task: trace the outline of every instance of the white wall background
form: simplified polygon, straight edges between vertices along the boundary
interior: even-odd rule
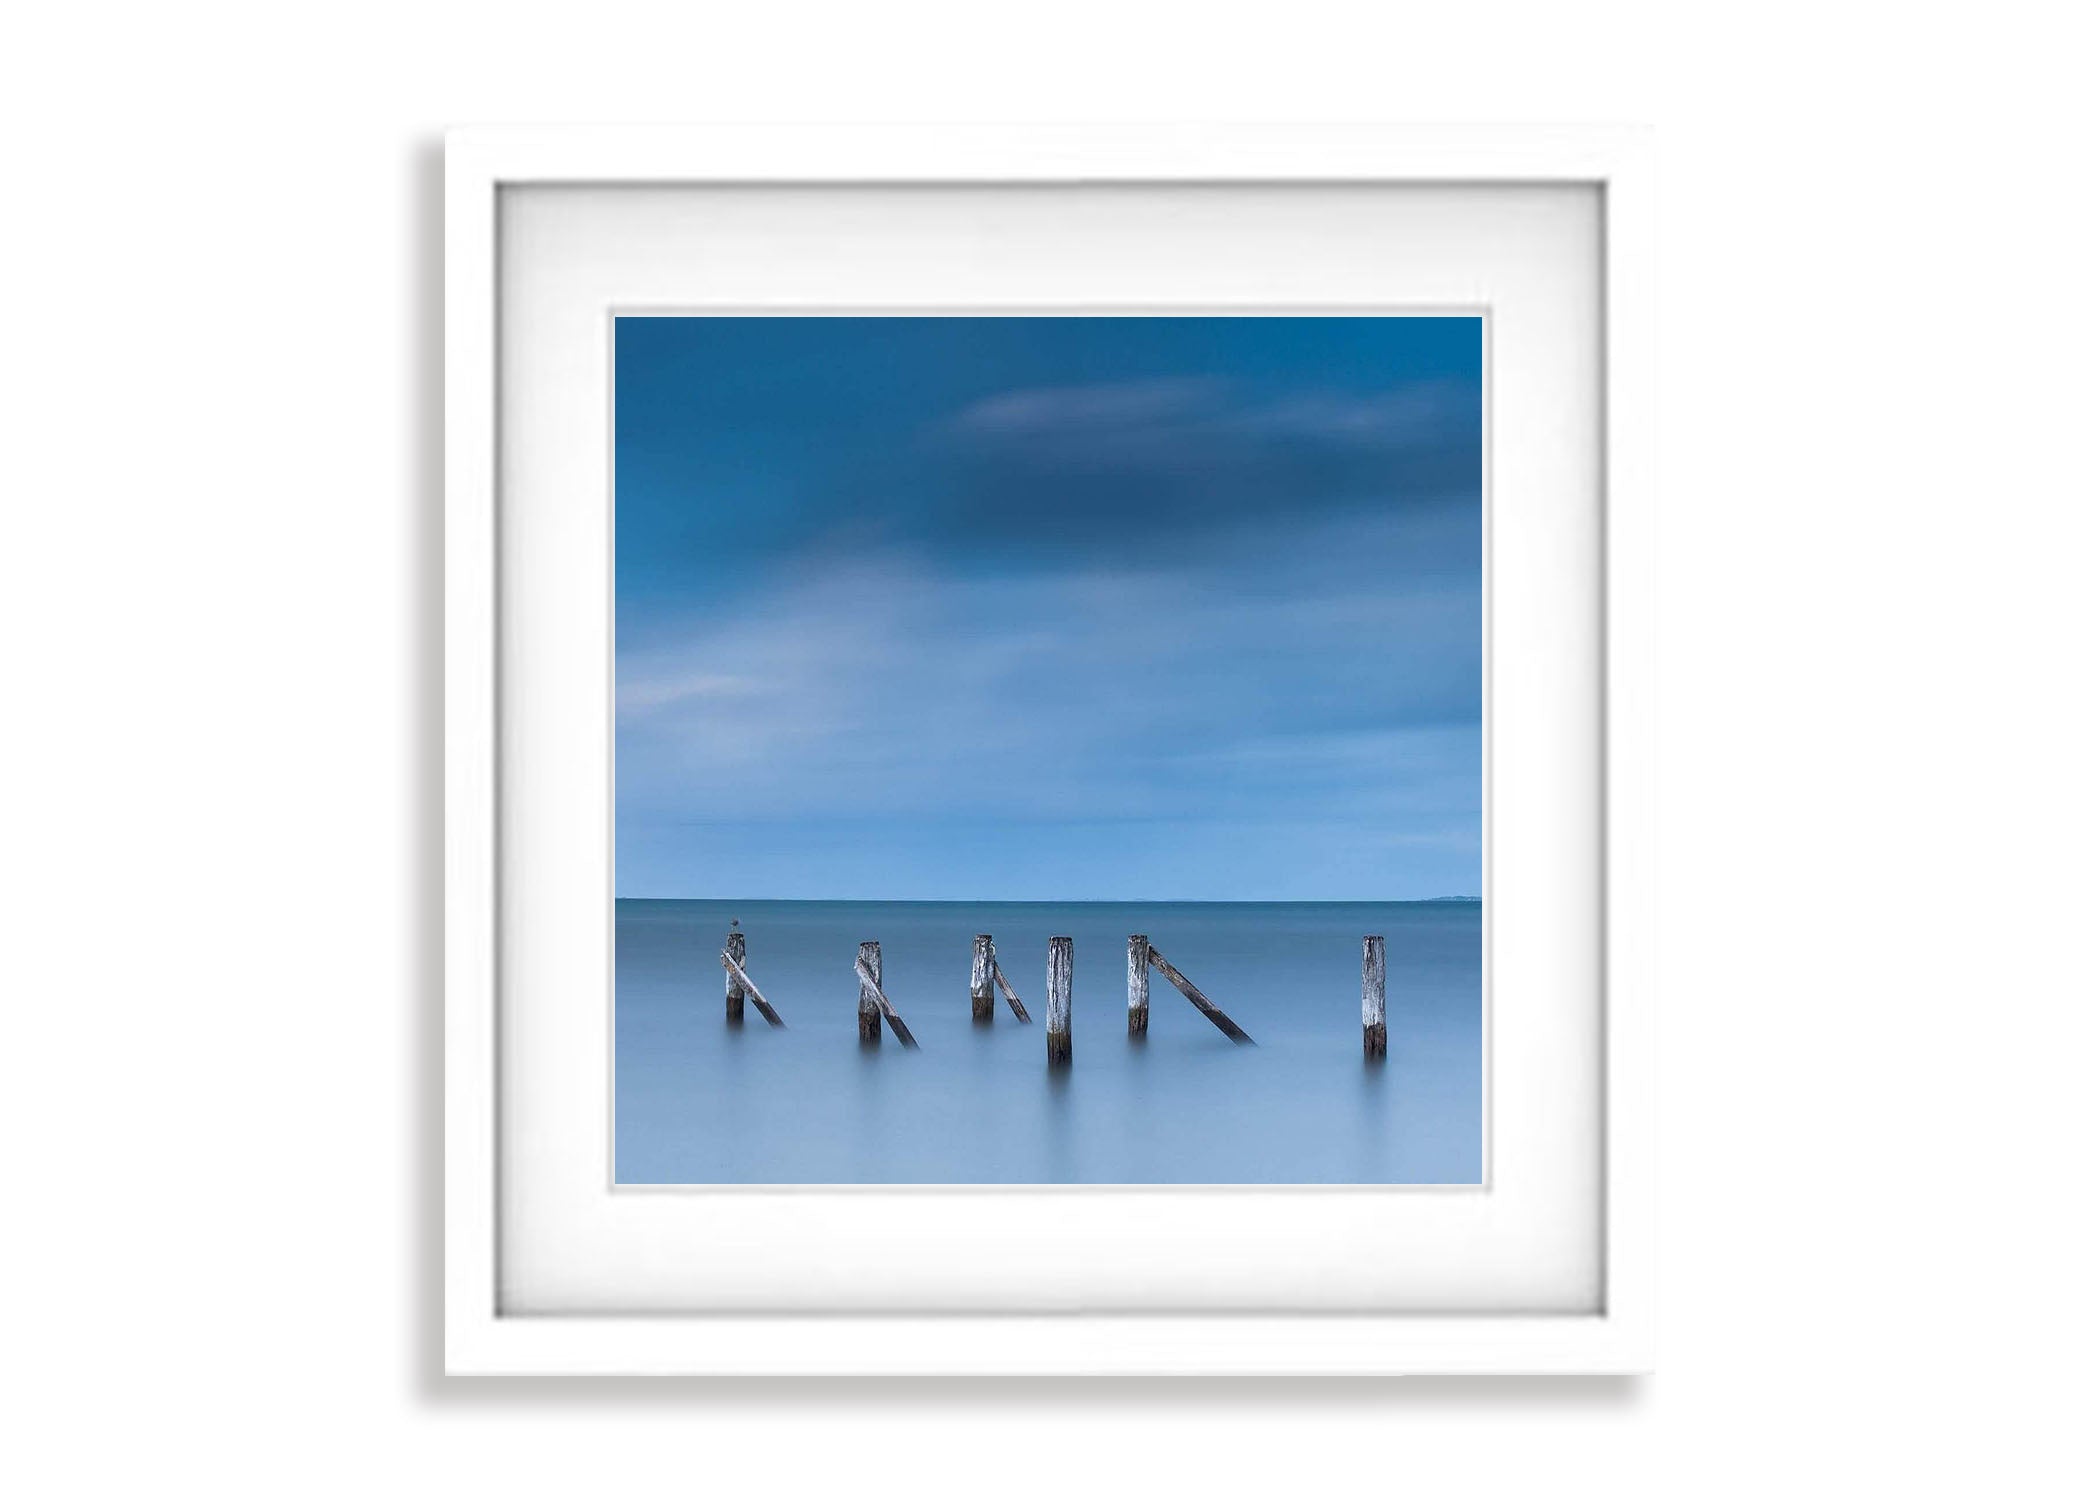
[[[379,4],[331,8],[199,3],[16,10],[1,41],[0,646],[5,652],[0,1117],[8,1227],[0,1239],[0,1483],[19,1493],[138,1493],[188,1475],[217,1494],[798,1492],[814,1484],[994,1491],[1316,1493],[1336,1482],[1450,1494],[2091,1491],[2096,984],[2096,335],[2092,50],[2069,5],[1668,4],[1030,5]],[[1662,171],[1665,555],[1665,1323],[1662,1373],[1646,1381],[1250,1385],[451,1384],[434,1377],[439,131],[448,122],[707,119],[1625,119],[1655,124]]]

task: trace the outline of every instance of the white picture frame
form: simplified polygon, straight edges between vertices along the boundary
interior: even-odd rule
[[[1652,734],[1652,490],[1647,458],[1649,243],[1645,145],[1639,132],[1610,129],[733,129],[467,129],[448,138],[446,173],[446,758],[445,1361],[449,1374],[1169,1375],[1622,1372],[1646,1369],[1652,1356],[1651,1180],[1652,990],[1647,955]],[[541,185],[844,184],[867,186],[937,184],[1275,184],[1572,185],[1596,189],[1601,209],[1601,560],[1603,584],[1602,976],[1599,1305],[1579,1313],[1353,1313],[1244,1310],[955,1310],[521,1315],[503,1310],[500,1277],[499,891],[498,206],[505,189]]]

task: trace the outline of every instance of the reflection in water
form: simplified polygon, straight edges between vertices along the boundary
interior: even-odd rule
[[[1042,1081],[1042,1100],[1043,1141],[1048,1181],[1068,1181],[1074,1178],[1074,1119],[1075,1111],[1073,1066],[1049,1066],[1045,1063]]]
[[[1386,1060],[1366,1057],[1361,1062],[1356,1093],[1359,1149],[1373,1160],[1387,1150],[1392,1139],[1391,1094]]]

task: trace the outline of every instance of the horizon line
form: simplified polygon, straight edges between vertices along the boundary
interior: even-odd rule
[[[1205,899],[1161,898],[983,898],[700,896],[614,895],[615,901],[747,902],[777,904],[926,904],[951,905],[1312,905],[1359,904],[1384,905],[1464,902],[1481,903],[1481,895],[1442,895],[1426,897],[1277,898]]]

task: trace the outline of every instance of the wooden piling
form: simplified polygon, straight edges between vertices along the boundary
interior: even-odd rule
[[[879,972],[871,970],[867,961],[867,950],[876,945],[862,944],[862,955],[856,960],[856,971],[862,985],[864,999],[871,993],[882,1020],[886,1020],[900,1043],[907,1048],[917,1048],[918,1044],[897,1010],[881,988]],[[879,1044],[879,1022],[874,1039]],[[879,965],[879,950],[875,956]],[[863,1041],[868,1040],[864,1032]]]
[[[753,1002],[770,1025],[777,1028],[784,1027],[785,1023],[774,1008],[767,1002],[735,956],[726,946],[720,956],[726,973],[742,985],[742,992]]]
[[[995,947],[990,960],[992,977],[998,988],[1003,994],[1017,1018],[1024,1023],[1028,1023],[1031,1019],[1017,993],[998,962]]]
[[[1071,997],[1073,942],[1069,935],[1049,938],[1047,966],[1047,991],[1046,1025],[1049,1063],[1053,1066],[1068,1066],[1071,1061]]]
[[[1154,948],[1149,949],[1150,962],[1201,1012],[1215,1025],[1237,1044],[1252,1045],[1252,1039],[1220,1009],[1213,1003]]]
[[[1147,1033],[1149,1020],[1149,957],[1151,950],[1148,937],[1144,935],[1131,935],[1128,942],[1127,981],[1127,1033],[1134,1038],[1142,1037]]]
[[[725,965],[725,1019],[729,1025],[741,1025],[744,1017],[744,990],[735,972]],[[740,968],[746,955],[746,939],[744,934],[733,927],[726,939],[726,953]]]
[[[882,1019],[876,996],[880,989],[882,966],[879,941],[860,942],[856,966],[860,973],[858,1008],[858,1034],[863,1045],[880,1046]]]
[[[974,937],[970,981],[970,1001],[972,1022],[988,1024],[993,1020],[992,939],[989,934],[979,934]]]
[[[1385,940],[1383,936],[1366,936],[1363,941],[1362,1002],[1363,1051],[1366,1059],[1383,1059],[1387,1052]]]

